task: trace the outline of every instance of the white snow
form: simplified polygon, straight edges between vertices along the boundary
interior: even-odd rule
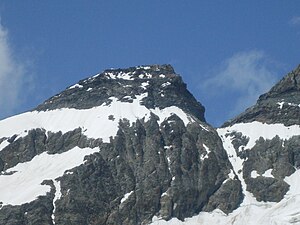
[[[249,137],[249,141],[247,145],[246,144],[245,149],[251,149],[255,144],[257,140],[261,137],[265,139],[271,139],[277,136],[284,140],[288,139],[295,135],[300,135],[300,125],[285,126],[282,124],[267,124],[255,121],[254,122],[248,123],[242,123],[236,124],[230,127],[222,128],[218,129],[219,133],[224,136],[226,133],[230,133],[236,131],[236,132],[240,132],[245,136]]]
[[[300,107],[300,104],[293,103],[287,102],[287,103],[283,101],[281,102],[277,102],[277,105],[279,105],[279,108],[282,109],[284,104],[286,104],[290,106],[296,107]]]
[[[7,140],[5,140],[1,142],[0,147],[0,151],[10,144]]]
[[[143,89],[147,89],[145,88],[149,85],[149,81],[145,82],[144,81],[141,85]]]
[[[96,77],[100,76],[100,73],[97,74],[92,76],[92,78],[96,78]]]
[[[122,204],[124,202],[128,199],[130,195],[134,193],[134,191],[132,191],[130,192],[125,194],[123,198],[122,198],[120,203]]]
[[[256,172],[258,171],[255,170],[251,171],[251,178],[258,178],[256,177],[261,176]]]
[[[94,88],[88,88],[87,91],[90,91]]]
[[[108,105],[103,105],[89,109],[85,109],[77,110],[79,109],[66,108],[40,112],[36,111],[25,113],[5,119],[0,122],[0,137],[9,137],[15,134],[22,136],[28,134],[24,131],[42,127],[46,131],[65,133],[80,127],[84,130],[85,135],[90,138],[102,138],[104,142],[109,142],[111,136],[115,136],[117,132],[119,120],[124,118],[128,119],[131,123],[144,118],[146,122],[150,117],[151,113],[155,114],[159,117],[159,121],[162,122],[173,114],[175,114],[181,118],[186,125],[194,120],[178,107],[173,106],[162,109],[157,108],[153,109],[148,109],[144,106],[140,105],[140,101],[147,96],[147,92],[142,95],[136,97],[138,99],[134,99],[132,103],[119,101],[115,98],[111,97],[112,103]],[[110,120],[108,119],[110,115],[114,116],[115,120]]]
[[[131,73],[125,73],[119,72],[117,76],[115,76],[119,79],[130,80],[134,80],[134,78],[133,78]]]
[[[288,103],[289,106],[300,107],[300,104],[290,103]]]
[[[149,66],[137,66],[136,69],[141,69],[148,70],[152,68]]]
[[[229,179],[232,179],[232,181],[235,177],[234,171],[231,169],[229,175],[228,173]]]
[[[167,83],[164,83],[160,86],[165,87],[171,85],[171,83],[169,82],[165,82]]]
[[[81,88],[83,87],[83,86],[79,84],[76,84],[72,86],[67,89]]]
[[[278,102],[277,105],[279,105],[279,109],[282,109],[285,102],[281,101],[283,102]]]
[[[207,152],[203,155],[201,155],[201,160],[203,160],[207,158],[208,158],[208,154],[210,153],[210,150],[204,143],[203,146],[206,151]]]
[[[161,197],[166,196],[168,195],[167,191],[163,193],[162,192]]]
[[[55,196],[53,200],[53,213],[51,217],[52,217],[52,221],[54,225],[55,223],[55,214],[56,206],[55,204],[56,200],[60,199],[62,195],[60,188],[60,181],[54,180],[53,181],[55,188]]]
[[[54,180],[63,175],[65,171],[73,168],[83,163],[85,156],[93,153],[99,151],[99,147],[94,149],[88,148],[80,149],[78,146],[68,151],[58,154],[48,154],[45,152],[38,155],[28,162],[20,163],[4,172],[15,172],[10,175],[0,175],[0,202],[4,205],[20,205],[35,200],[38,196],[43,195],[50,191],[50,185],[41,185],[42,181],[47,180]],[[57,191],[55,195],[55,201],[61,196],[59,184],[54,181]]]
[[[267,177],[274,178],[274,176],[272,174],[272,169],[270,169],[266,171],[262,174],[262,176]]]
[[[161,78],[165,78],[166,76],[164,74],[160,74],[159,77]]]

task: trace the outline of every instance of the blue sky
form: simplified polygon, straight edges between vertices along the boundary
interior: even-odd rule
[[[79,80],[109,68],[120,68],[138,65],[171,63],[177,73],[181,74],[189,89],[206,108],[206,118],[212,125],[217,126],[241,112],[253,104],[259,95],[266,91],[285,74],[300,64],[300,2],[274,0],[234,1],[162,0],[130,0],[90,1],[69,0],[61,1],[57,0],[49,1],[29,0],[25,1],[5,0],[0,2],[0,16],[1,20],[0,35],[0,118],[2,118],[28,110]]]

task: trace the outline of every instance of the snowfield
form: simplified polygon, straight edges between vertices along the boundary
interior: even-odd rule
[[[108,105],[103,104],[103,105],[89,109],[78,109],[66,108],[39,112],[37,111],[29,112],[8,118],[4,120],[0,121],[0,137],[10,137],[16,134],[20,136],[26,136],[28,130],[39,128],[45,129],[46,131],[66,133],[80,127],[84,132],[85,135],[90,138],[102,138],[104,142],[109,142],[111,136],[115,136],[118,130],[119,119],[120,120],[125,118],[132,123],[139,119],[145,119],[146,122],[150,117],[152,113],[158,116],[161,122],[162,122],[173,114],[175,114],[181,118],[186,125],[190,122],[194,122],[194,120],[178,107],[173,106],[162,109],[157,108],[153,109],[149,109],[142,105],[140,103],[147,93],[144,94],[139,96],[132,103],[116,101],[118,100],[113,97],[109,98],[113,101]],[[8,144],[4,143],[0,145],[0,151]],[[112,114],[113,118],[109,119]]]

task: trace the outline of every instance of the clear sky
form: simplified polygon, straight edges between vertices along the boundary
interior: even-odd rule
[[[300,64],[300,1],[265,0],[237,1],[164,0],[102,0],[54,0],[50,1],[30,0],[1,0],[0,5],[0,15],[1,19],[0,38],[0,118],[16,114],[30,109],[51,96],[82,79],[102,71],[107,68],[121,68],[139,65],[168,63],[173,65],[177,73],[181,74],[189,89],[193,94],[206,108],[206,118],[212,125],[217,126],[241,112],[254,103],[258,96],[266,91],[285,74]]]

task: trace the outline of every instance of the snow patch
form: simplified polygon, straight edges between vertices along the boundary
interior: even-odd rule
[[[277,105],[279,105],[279,109],[282,109],[285,102],[278,102]]]
[[[246,144],[245,149],[251,149],[259,138],[262,137],[265,139],[272,139],[276,136],[278,136],[282,139],[285,140],[289,139],[293,136],[296,135],[300,135],[300,125],[284,126],[284,124],[267,124],[255,121],[254,122],[248,123],[244,123],[234,124],[234,125],[230,127],[222,128],[218,129],[218,132],[224,135],[227,133],[238,132],[240,132],[245,136],[249,137],[249,141],[247,145]]]
[[[206,151],[206,153],[201,155],[201,160],[207,159],[208,157],[209,152],[210,154],[210,150],[204,143],[203,146]]]
[[[39,196],[44,195],[51,190],[50,185],[40,185],[45,180],[54,180],[64,174],[64,172],[82,164],[86,155],[89,155],[99,151],[99,148],[82,148],[76,147],[68,151],[58,154],[49,154],[44,152],[34,157],[31,161],[17,164],[17,165],[5,171],[6,172],[15,172],[9,175],[0,175],[0,202],[4,205],[20,205],[35,200]],[[58,199],[61,195],[59,191],[57,191],[55,195],[55,199]],[[56,186],[57,190],[60,190],[58,183],[53,182]]]
[[[151,109],[146,108],[141,102],[143,98],[147,97],[148,93],[140,95],[131,103],[118,101],[118,99],[111,97],[112,102],[108,105],[104,104],[103,105],[88,109],[80,109],[66,108],[37,112],[39,111],[28,112],[15,116],[0,121],[0,137],[9,137],[15,134],[19,135],[21,137],[27,135],[27,130],[39,128],[43,129],[46,131],[66,133],[75,129],[81,127],[85,135],[90,138],[102,138],[104,142],[109,142],[111,136],[115,136],[118,130],[119,120],[125,118],[132,123],[139,119],[145,119],[145,122],[149,120],[152,113],[158,116],[160,123],[172,115],[175,114],[181,118],[186,126],[190,122],[194,122],[194,120],[178,107],[173,106],[162,109],[157,108]],[[110,120],[109,118],[110,114],[114,116],[115,120]]]
[[[300,107],[300,104],[290,103],[288,103],[289,106]]]
[[[235,175],[233,170],[231,168],[229,175],[228,173],[229,178],[233,180],[234,178],[235,180]]]
[[[79,84],[76,84],[72,86],[67,89],[81,88],[83,87],[83,86]]]
[[[122,204],[124,202],[128,199],[130,195],[134,193],[134,191],[132,191],[130,192],[125,194],[123,198],[122,198],[120,203]]]
[[[0,151],[1,151],[7,146],[10,144],[7,140],[5,140],[1,142],[0,147]]]
[[[256,172],[258,171],[255,170],[251,171],[251,178],[258,178],[256,177],[261,176]]]
[[[145,82],[144,81],[141,85],[141,87],[144,89],[148,89],[146,88],[149,84],[149,81]]]
[[[55,202],[59,199],[60,199],[62,195],[60,185],[60,181],[53,180],[53,181],[55,188],[55,196],[53,200],[53,213],[51,217],[52,217],[52,221],[54,225],[55,223],[55,213],[56,207]]]
[[[272,174],[272,169],[270,169],[266,171],[262,174],[262,176],[267,177],[274,178],[274,176]]]
[[[169,82],[165,82],[167,83],[164,83],[160,86],[164,88],[165,87],[171,85],[171,83]]]

